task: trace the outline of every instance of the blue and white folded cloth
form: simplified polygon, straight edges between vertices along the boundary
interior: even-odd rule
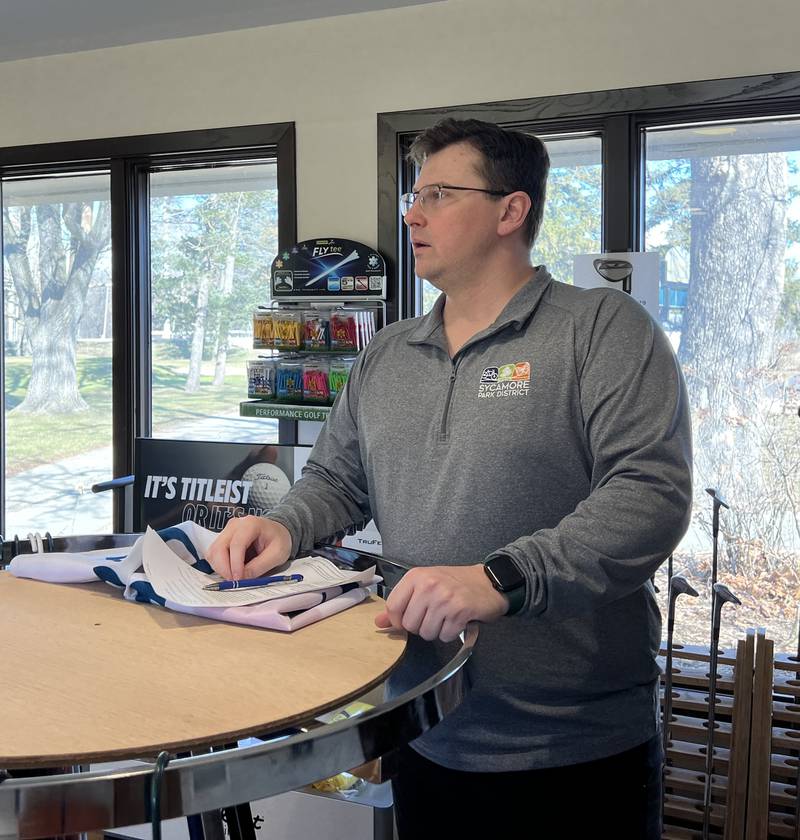
[[[123,590],[126,600],[155,604],[175,611],[223,621],[285,631],[295,630],[342,611],[362,601],[375,590],[374,585],[379,579],[375,578],[371,587],[353,583],[333,586],[324,590],[302,593],[245,606],[214,607],[178,605],[156,593],[143,568],[141,536],[132,546],[76,553],[52,552],[16,555],[7,568],[14,576],[58,583],[81,583],[101,580]],[[179,558],[199,571],[210,574],[214,571],[204,557],[217,534],[192,522],[186,522],[156,532]]]

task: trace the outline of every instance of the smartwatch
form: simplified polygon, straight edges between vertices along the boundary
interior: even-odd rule
[[[494,588],[507,597],[510,603],[509,609],[505,615],[510,616],[520,611],[524,605],[526,592],[526,579],[513,559],[507,555],[499,554],[491,557],[484,562],[484,569]]]

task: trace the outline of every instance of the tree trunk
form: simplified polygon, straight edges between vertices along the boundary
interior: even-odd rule
[[[77,325],[71,312],[64,307],[55,310],[51,317],[42,317],[30,325],[29,335],[32,351],[32,372],[25,399],[15,408],[14,412],[39,414],[50,413],[69,413],[87,410],[88,405],[79,394],[76,371],[76,339]]]
[[[112,286],[110,280],[104,284],[104,307],[102,329],[101,336],[104,340],[108,338],[109,330],[112,326],[111,321],[111,300]]]
[[[91,277],[100,253],[108,242],[110,218],[107,202],[99,202],[95,213],[93,205],[81,203],[58,205],[41,204],[35,207],[38,263],[35,271],[29,262],[28,243],[33,231],[31,209],[20,209],[15,220],[8,210],[4,209],[4,232],[9,268],[26,326],[25,334],[31,346],[32,370],[26,398],[13,410],[20,413],[67,413],[84,410],[88,407],[78,391],[76,359],[78,328]],[[65,245],[64,227],[71,236]]]
[[[696,159],[692,161],[691,194],[691,277],[679,352],[690,394],[694,422],[696,502],[707,526],[710,504],[703,488],[717,486],[734,508],[723,516],[731,539],[741,546],[775,539],[781,529],[782,512],[775,495],[771,465],[764,463],[764,443],[774,411],[770,388],[770,368],[775,362],[774,331],[783,288],[786,241],[787,165],[783,154],[749,154],[736,156]]]
[[[200,274],[191,351],[189,370],[185,387],[185,393],[196,393],[199,389],[201,369],[205,339],[209,294],[211,278],[207,271]]]
[[[220,388],[224,386],[226,369],[228,347],[227,338],[227,330],[224,339],[220,334],[220,342],[217,348],[213,383],[213,387]],[[220,313],[220,322],[224,321],[228,320],[224,313]],[[220,329],[225,329],[227,325],[220,323]]]
[[[239,223],[243,200],[243,194],[239,192],[233,213],[228,246],[228,251],[222,275],[221,301],[217,326],[217,342],[215,372],[213,383],[214,387],[221,388],[224,384],[229,339],[230,319],[230,298],[233,288],[233,281],[235,269],[238,238]]]
[[[233,286],[233,280],[235,265],[235,255],[231,252],[227,257],[223,272],[222,293],[222,303],[220,307],[217,328],[217,342],[215,370],[213,384],[214,388],[220,388],[224,385],[229,339],[230,308],[229,301]],[[235,240],[231,245],[235,246]]]

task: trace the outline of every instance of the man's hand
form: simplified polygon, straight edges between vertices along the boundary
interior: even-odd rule
[[[254,516],[231,519],[210,547],[207,556],[207,560],[216,572],[226,579],[237,580],[262,576],[270,570],[285,563],[291,555],[292,542],[290,533],[284,526],[274,521]]]
[[[388,597],[385,610],[374,619],[378,627],[404,629],[429,641],[439,638],[443,642],[454,641],[470,621],[492,622],[505,614],[509,608],[509,601],[504,595],[494,589],[481,564],[466,566],[438,566],[413,569],[407,572]]]

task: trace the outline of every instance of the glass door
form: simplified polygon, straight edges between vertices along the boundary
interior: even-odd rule
[[[678,354],[688,385],[693,423],[695,479],[694,519],[675,557],[675,570],[686,570],[696,582],[710,579],[712,547],[711,523],[712,503],[704,489],[715,486],[731,505],[722,511],[719,578],[743,599],[743,606],[730,612],[729,640],[743,635],[747,627],[768,625],[778,650],[796,650],[798,642],[797,603],[800,586],[797,563],[800,559],[800,423],[797,414],[800,403],[800,119],[761,119],[651,128],[645,131],[644,247],[661,255],[660,320]],[[708,644],[707,602],[685,606],[698,611],[697,621],[689,617],[683,642]]]
[[[235,164],[188,166],[151,171],[150,180],[151,351],[152,437],[204,440],[277,442],[278,421],[239,418],[239,403],[247,398],[246,360],[257,355],[253,350],[253,312],[258,305],[270,305],[270,268],[278,248],[278,212],[277,165],[274,161]]]
[[[110,188],[107,171],[81,174],[67,173],[35,178],[5,178],[2,183],[4,374],[4,537],[49,531],[53,534],[100,533],[112,531],[111,494],[94,495],[90,490],[92,483],[112,478],[112,374]]]

